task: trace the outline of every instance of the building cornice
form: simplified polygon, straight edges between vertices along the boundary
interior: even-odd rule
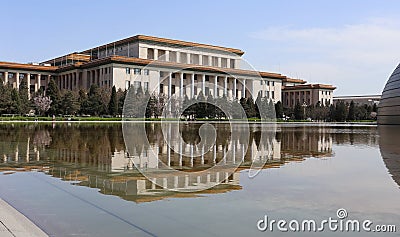
[[[116,63],[129,65],[133,65],[154,67],[158,67],[175,70],[189,70],[205,72],[220,73],[229,75],[246,76],[251,76],[263,78],[268,78],[281,80],[287,78],[282,75],[277,73],[265,72],[237,69],[206,66],[199,65],[187,64],[146,59],[127,57],[114,55],[104,58],[98,59],[85,63],[76,63],[73,65],[69,65],[64,67],[60,67],[57,71],[62,72],[67,71],[79,68],[83,69],[93,67],[99,66],[112,63]]]
[[[21,70],[44,71],[42,72],[56,72],[56,71],[58,68],[59,67],[49,66],[36,65],[30,64],[26,64],[10,62],[0,62],[0,68],[8,69]]]
[[[334,90],[337,88],[331,85],[321,84],[308,84],[306,85],[288,86],[283,86],[282,89],[283,90],[287,91],[294,90],[314,89],[321,89]]]
[[[98,50],[98,49],[102,50],[106,48],[113,48],[115,44],[115,46],[119,46],[126,43],[131,42],[149,41],[152,42],[161,43],[179,46],[188,47],[194,47],[221,51],[233,53],[242,56],[245,52],[239,49],[238,49],[220,46],[191,42],[179,40],[170,39],[158,37],[143,35],[137,35],[135,36],[134,36],[119,40],[106,44],[86,50],[81,52],[81,53],[85,53],[87,54],[91,52],[91,50]]]
[[[299,79],[290,78],[286,78],[282,80],[284,81],[282,82],[294,83],[305,84],[306,82],[305,80]]]

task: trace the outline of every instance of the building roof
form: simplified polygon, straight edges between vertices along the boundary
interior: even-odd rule
[[[27,70],[40,71],[51,72],[55,72],[58,68],[59,67],[50,66],[38,65],[28,64],[9,62],[0,62],[0,68],[13,69]]]
[[[305,85],[287,86],[282,87],[282,90],[295,90],[312,89],[321,89],[334,90],[337,88],[331,85],[319,84],[307,84]]]
[[[119,40],[106,44],[86,50],[81,53],[90,53],[92,49],[93,50],[103,49],[107,47],[110,48],[121,45],[129,42],[146,41],[169,44],[173,45],[189,47],[195,47],[208,49],[228,52],[236,54],[241,56],[245,52],[239,49],[225,47],[206,44],[192,42],[177,40],[158,37],[142,35],[137,35],[135,36],[134,36]]]
[[[84,63],[76,63],[73,65],[69,65],[59,68],[59,71],[64,71],[71,70],[77,68],[86,68],[91,67],[98,66],[111,63],[117,63],[130,65],[149,66],[154,66],[167,68],[171,68],[179,70],[193,70],[198,71],[219,73],[223,73],[231,75],[256,76],[266,78],[279,79],[281,80],[286,78],[285,76],[277,73],[266,72],[262,72],[247,70],[215,67],[198,65],[170,62],[155,60],[137,58],[121,56],[115,55],[103,58]]]
[[[62,56],[49,60],[42,62],[45,63],[52,64],[64,61],[65,60],[78,61],[82,61],[87,62],[91,60],[91,56],[87,54],[77,53],[73,53],[66,55]]]
[[[301,79],[288,78],[284,78],[286,79],[283,79],[283,82],[295,83],[304,84],[306,83],[306,81]]]

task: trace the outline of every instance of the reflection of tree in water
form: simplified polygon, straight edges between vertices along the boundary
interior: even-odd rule
[[[32,142],[36,146],[38,150],[42,151],[47,146],[51,143],[51,137],[50,135],[43,125],[27,124],[2,124],[0,127],[0,150],[3,154],[1,155],[6,155],[13,156],[17,150],[21,156],[26,156],[26,150],[28,146],[28,142]]]
[[[49,146],[52,140],[52,139],[48,130],[46,129],[41,129],[36,131],[35,131],[33,140],[33,144],[38,146],[40,147]]]
[[[106,124],[98,125],[80,125],[69,126],[66,124],[57,124],[55,128],[50,131],[53,141],[49,147],[54,152],[60,152],[67,151],[70,153],[77,154],[74,157],[75,161],[80,163],[101,164],[109,164],[111,161],[111,157],[114,151],[119,151],[125,149],[122,137],[122,132],[121,125],[104,125]],[[53,158],[57,159],[58,156],[54,154]]]

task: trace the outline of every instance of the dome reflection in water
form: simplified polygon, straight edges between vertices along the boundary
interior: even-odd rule
[[[383,160],[389,172],[392,176],[393,180],[400,186],[400,140],[399,142],[400,134],[400,126],[380,125],[378,130],[379,130],[380,139],[379,144],[380,149]]]

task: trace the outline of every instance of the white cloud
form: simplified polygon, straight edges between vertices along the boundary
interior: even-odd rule
[[[288,76],[294,76],[298,75],[314,82],[327,82],[337,85],[339,94],[347,94],[351,93],[356,94],[379,93],[384,83],[394,68],[400,61],[400,19],[378,18],[372,18],[360,24],[351,24],[333,28],[310,28],[296,29],[289,26],[271,27],[261,31],[252,33],[251,37],[257,39],[267,41],[266,47],[270,47],[274,44],[274,52],[280,53],[282,73],[294,73]]]

